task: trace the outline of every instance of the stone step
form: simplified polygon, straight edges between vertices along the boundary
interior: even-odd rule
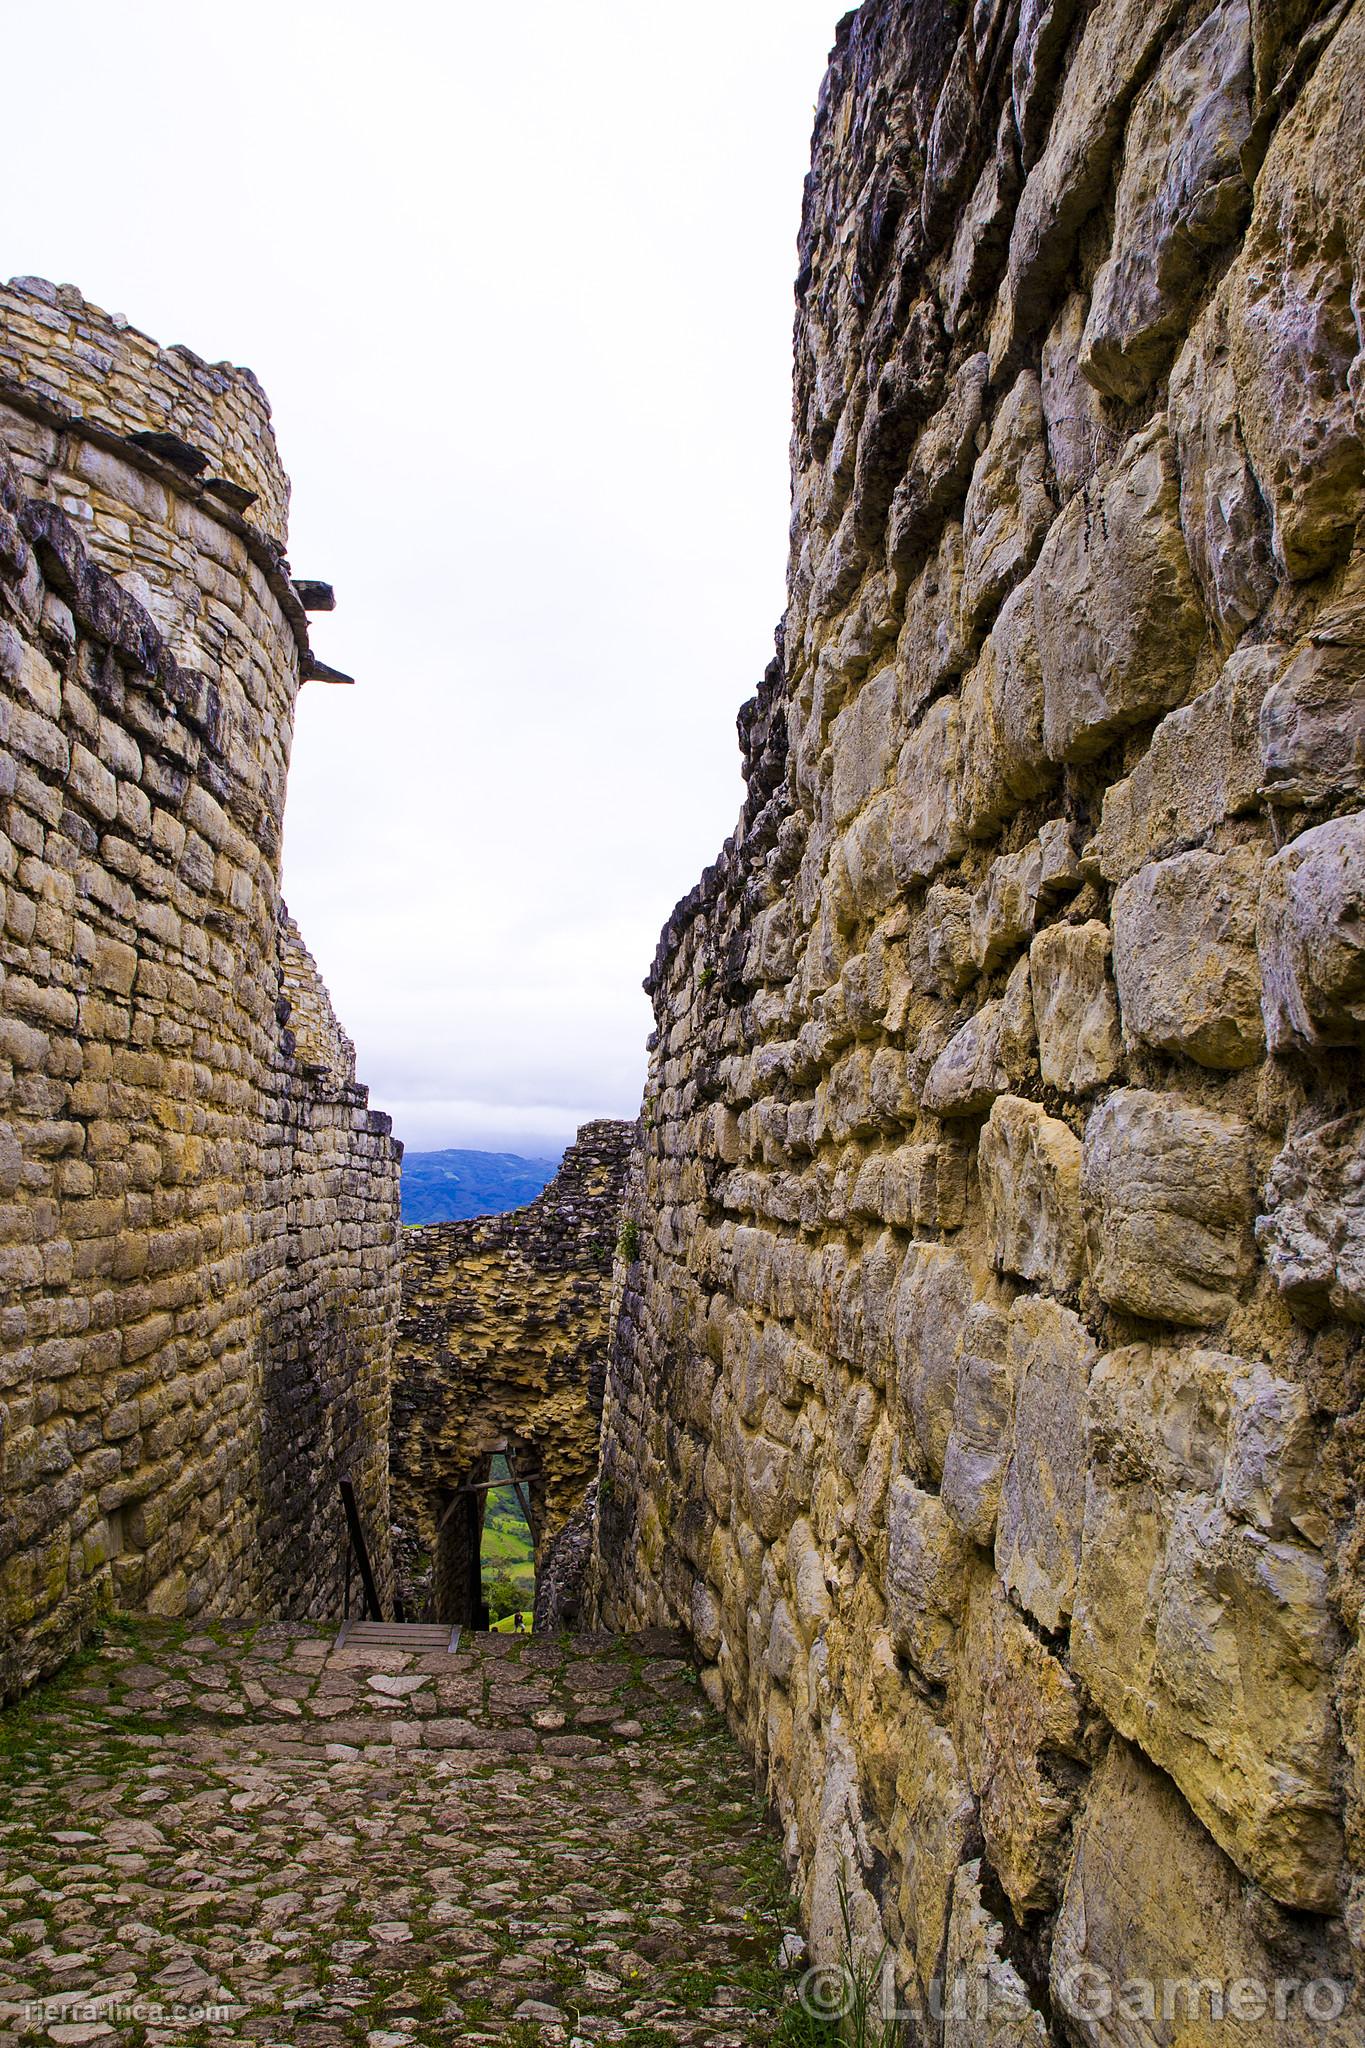
[[[364,1621],[349,1619],[343,1623],[336,1641],[336,1649],[398,1649],[426,1655],[455,1652],[459,1645],[461,1630],[459,1625]]]

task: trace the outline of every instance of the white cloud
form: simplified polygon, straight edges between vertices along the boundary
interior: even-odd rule
[[[665,915],[719,848],[741,801],[733,716],[768,661],[785,571],[791,276],[811,113],[840,7],[833,0],[703,0],[671,13],[626,0],[524,0],[516,7],[241,0],[228,14],[156,0],[67,0],[58,147],[48,93],[10,96],[10,163],[41,165],[41,188],[11,215],[11,268],[70,280],[160,338],[253,365],[268,390],[294,491],[291,554],[297,572],[336,583],[339,610],[315,625],[319,653],[360,679],[355,692],[309,685],[300,703],[286,834],[285,890],[359,1049],[361,1073],[411,1144],[523,1145],[592,1114],[634,1114],[651,1018],[639,988]],[[32,10],[7,25],[13,76],[47,76],[51,31]]]

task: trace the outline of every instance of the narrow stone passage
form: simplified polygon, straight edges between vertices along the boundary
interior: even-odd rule
[[[778,1956],[788,1895],[777,1839],[754,1792],[750,1769],[700,1692],[675,1636],[472,1638],[452,1656],[336,1645],[336,1631],[298,1624],[210,1628],[140,1622],[122,1627],[0,1720],[0,2046],[38,2040],[74,2044],[417,2048],[448,2044],[677,2043],[739,2048],[780,2039]]]

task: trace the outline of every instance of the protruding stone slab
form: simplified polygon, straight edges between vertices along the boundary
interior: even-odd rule
[[[1300,96],[1274,134],[1256,182],[1255,206],[1243,250],[1224,283],[1242,426],[1262,494],[1270,507],[1276,555],[1290,576],[1301,579],[1321,573],[1346,556],[1361,510],[1365,463],[1359,407],[1361,338],[1352,301],[1361,273],[1360,194],[1365,185],[1365,126],[1359,96],[1365,68],[1365,17],[1357,6],[1348,13]]]
[[[1258,720],[1266,694],[1287,658],[1282,645],[1239,646],[1212,687],[1160,721],[1149,748],[1130,775],[1109,785],[1105,793],[1099,831],[1088,849],[1106,880],[1120,883],[1152,858],[1171,854],[1200,842],[1226,819],[1258,809],[1262,769]]]
[[[1171,48],[1135,104],[1127,130],[1115,212],[1113,250],[1096,281],[1079,356],[1085,373],[1100,390],[1128,404],[1140,397],[1169,356],[1191,302],[1203,281],[1206,252],[1228,238],[1251,203],[1242,155],[1251,129],[1250,15],[1247,0],[1223,0],[1189,37]]]
[[[1318,615],[1312,628],[1264,699],[1259,718],[1264,792],[1271,804],[1312,805],[1365,797],[1365,595],[1365,562],[1361,575],[1347,596]]]
[[[972,1542],[988,1547],[994,1535],[1000,1491],[1011,1442],[1013,1361],[1008,1342],[1007,1316],[987,1302],[977,1302],[969,1312],[958,1357],[956,1393],[941,1482],[941,1497],[945,1511]]]
[[[937,1494],[927,1493],[905,1477],[892,1482],[887,1505],[888,1547],[886,1589],[889,1629],[897,1651],[910,1659],[929,1681],[942,1684],[950,1676],[955,1659],[957,1637],[966,1595],[966,1577],[971,1548],[945,1510]]]
[[[981,1859],[960,1866],[955,1879],[946,1955],[943,2048],[1051,2048],[1052,2039],[1043,2016],[1030,2001],[1026,1985],[1005,1954],[1004,1929],[984,1907],[981,1890]]]
[[[936,1479],[941,1472],[952,1420],[957,1378],[958,1355],[975,1292],[970,1266],[956,1250],[944,1245],[916,1243],[907,1252],[899,1290],[894,1339],[899,1401],[929,1475]]]
[[[1019,1616],[987,1561],[979,1561],[974,1569],[949,1697],[954,1740],[979,1803],[981,1826],[990,1860],[1017,1917],[1047,1907],[1055,1899],[1060,1881],[1061,1849],[1071,1817],[1085,1751],[1079,1691],[1067,1670]]]
[[[1039,384],[1034,372],[1022,372],[1002,402],[992,425],[989,441],[972,477],[964,509],[964,571],[962,597],[964,631],[970,637],[1032,565],[1054,511],[1046,483],[1046,451]]]

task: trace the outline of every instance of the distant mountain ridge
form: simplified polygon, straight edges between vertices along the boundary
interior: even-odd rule
[[[512,1154],[461,1149],[430,1152],[405,1152],[402,1168],[402,1223],[425,1224],[511,1211],[532,1202],[558,1171],[560,1158],[527,1158]]]

